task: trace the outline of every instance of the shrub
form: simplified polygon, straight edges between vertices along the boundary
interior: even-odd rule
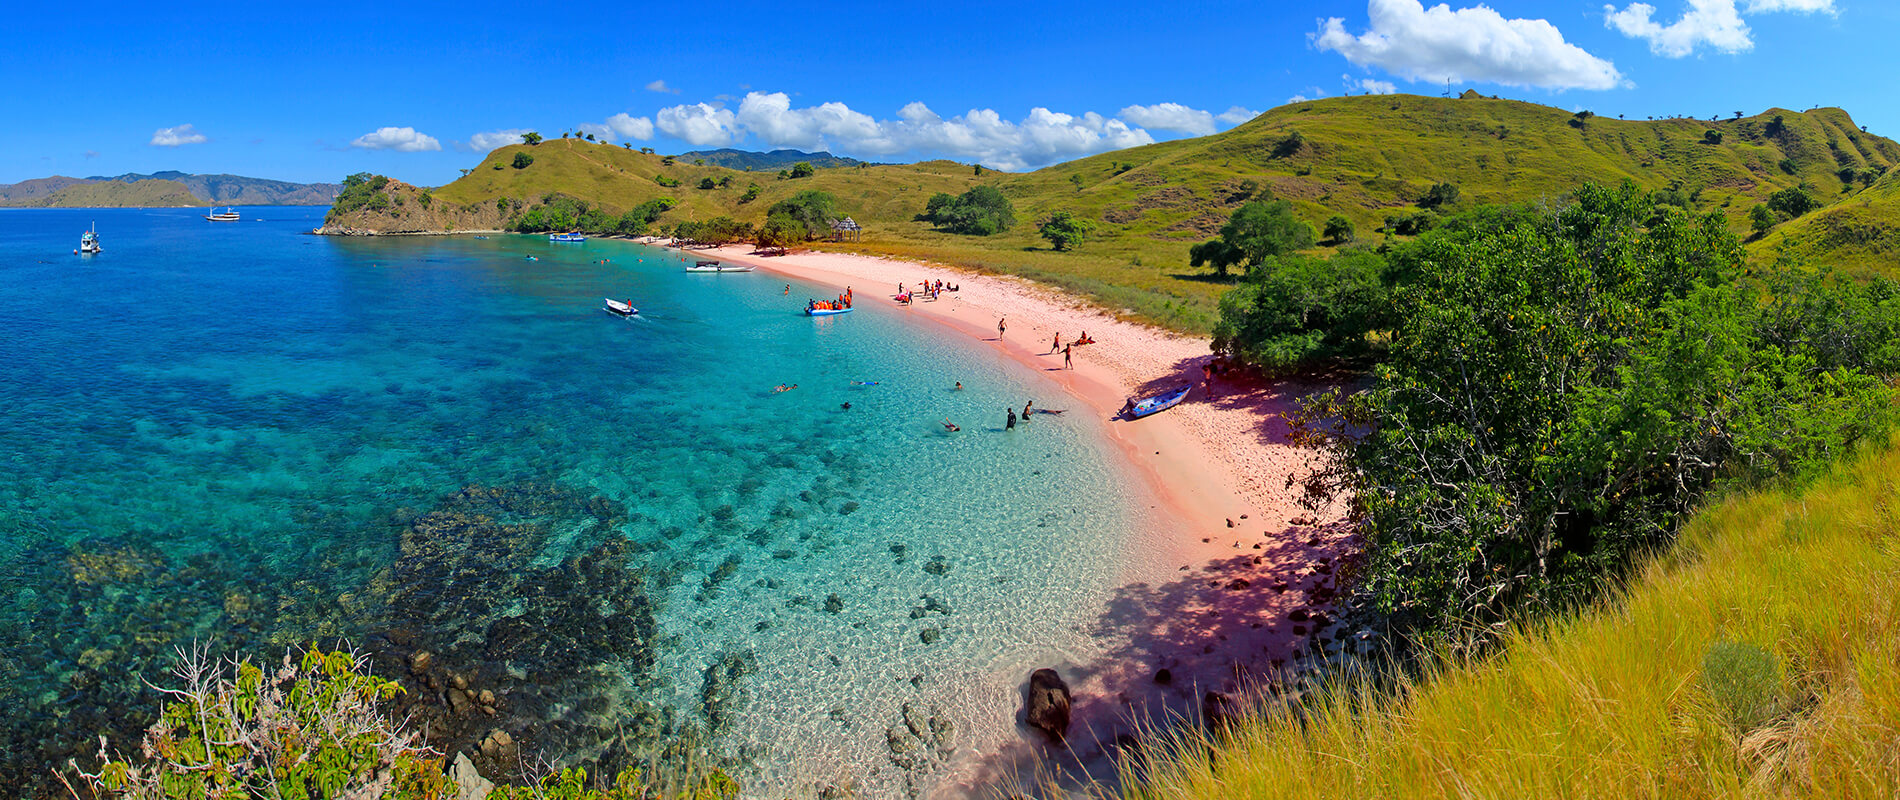
[[[758,198],[761,192],[761,188],[758,184],[754,183],[749,185],[746,191],[739,197],[737,202],[741,204],[749,203]]]
[[[801,162],[795,164],[791,169],[789,173],[789,177],[795,179],[812,177],[815,173],[814,167],[808,162]]]
[[[1723,140],[1723,134],[1719,131],[1712,129],[1706,130],[1701,142],[1705,144],[1716,145],[1720,145]]]
[[[915,218],[920,221],[930,222],[949,232],[972,235],[986,236],[1001,232],[1014,224],[1013,205],[1001,191],[991,186],[978,186],[958,196],[940,192],[929,200],[923,213]]]
[[[718,187],[717,181],[710,177],[706,177],[701,179],[697,187],[702,190],[712,190]]]
[[[662,187],[673,188],[681,185],[681,181],[662,174],[656,174],[654,177],[655,182]]]
[[[1803,187],[1792,187],[1772,193],[1767,202],[1769,209],[1787,218],[1798,217],[1818,207],[1820,203]]]
[[[1270,376],[1308,370],[1339,359],[1361,355],[1368,350],[1368,333],[1389,327],[1390,299],[1384,281],[1384,262],[1377,254],[1362,251],[1341,254],[1329,261],[1299,256],[1271,258],[1251,270],[1237,287],[1221,297],[1219,320],[1214,328],[1213,348],[1241,362],[1255,366]]]
[[[1040,235],[1058,251],[1070,250],[1084,241],[1092,226],[1086,221],[1075,217],[1068,211],[1059,211],[1053,213],[1041,222],[1038,229]]]
[[[1440,209],[1455,204],[1461,195],[1457,186],[1449,183],[1434,183],[1417,203],[1420,208],[1431,209]]]
[[[1336,244],[1341,244],[1353,241],[1355,234],[1355,230],[1352,221],[1342,215],[1335,215],[1327,220],[1322,233],[1326,239]]]
[[[513,160],[512,165],[516,170],[523,169],[529,166],[534,162],[534,157],[526,152],[517,152]]]
[[[349,652],[325,652],[313,646],[296,659],[288,653],[280,667],[268,674],[247,659],[227,664],[213,660],[204,649],[182,652],[175,675],[182,686],[160,690],[170,697],[158,722],[147,731],[142,744],[143,762],[112,755],[102,742],[101,761],[94,772],[70,766],[94,797],[152,798],[207,797],[335,797],[361,793],[371,797],[438,798],[453,795],[438,752],[425,747],[419,734],[387,719],[378,705],[403,691],[400,684],[367,675],[364,658]]]
[[[772,205],[767,211],[768,221],[775,215],[791,221],[781,231],[800,240],[809,240],[830,233],[830,223],[840,217],[836,207],[836,198],[827,192],[815,190],[807,190]]]
[[[1791,175],[1796,174],[1798,168],[1795,162],[1789,158],[1784,158],[1779,160],[1777,166],[1785,173]]]
[[[387,177],[368,173],[356,173],[345,178],[338,196],[327,215],[332,217],[362,209],[377,211],[386,209],[391,205],[388,197],[383,191],[391,180]]]

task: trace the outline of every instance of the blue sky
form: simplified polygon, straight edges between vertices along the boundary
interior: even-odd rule
[[[1900,4],[1862,0],[1653,0],[1649,3],[1373,0],[1327,2],[1177,3],[1052,0],[1038,3],[822,3],[794,13],[784,3],[516,3],[279,5],[274,3],[40,4],[12,10],[0,60],[9,124],[0,127],[0,183],[58,174],[81,176],[174,169],[304,181],[334,181],[351,172],[375,171],[420,184],[445,184],[513,130],[587,131],[665,152],[714,147],[818,149],[887,162],[940,156],[1020,170],[1116,148],[1221,130],[1290,99],[1392,91],[1436,95],[1451,86],[1611,116],[1705,116],[1780,107],[1841,106],[1876,134],[1900,136],[1889,76],[1900,62],[1890,41]]]

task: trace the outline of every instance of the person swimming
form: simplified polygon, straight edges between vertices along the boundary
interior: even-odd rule
[[[797,388],[796,384],[781,384],[774,388],[774,393],[780,393],[789,391]]]
[[[955,432],[960,431],[960,427],[945,418],[942,422],[942,424],[948,432]]]

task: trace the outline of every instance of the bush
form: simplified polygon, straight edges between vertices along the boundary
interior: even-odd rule
[[[702,190],[712,190],[718,188],[718,183],[712,177],[705,177],[698,183],[698,188]]]
[[[789,173],[789,177],[795,179],[812,177],[815,173],[814,167],[808,162],[801,162],[795,164],[791,169]]]
[[[516,170],[523,169],[529,166],[534,162],[534,157],[526,152],[517,152],[513,160],[512,165]]]
[[[1712,129],[1706,130],[1701,142],[1705,144],[1714,145],[1720,145],[1723,140],[1723,134],[1719,131]]]
[[[419,732],[405,730],[382,713],[379,704],[404,691],[400,684],[367,675],[363,657],[348,652],[326,652],[312,647],[296,659],[287,653],[281,666],[269,674],[246,659],[226,666],[201,649],[183,655],[175,674],[181,686],[163,691],[172,699],[142,741],[143,763],[111,755],[102,743],[101,762],[93,773],[72,767],[96,798],[265,797],[336,797],[364,791],[373,797],[436,798],[453,795],[439,753],[424,746]]]
[[[1014,224],[1013,205],[1001,191],[991,186],[978,186],[958,196],[940,192],[928,201],[925,211],[915,218],[920,221],[930,222],[949,232],[972,235],[986,236],[1001,232]]]
[[[1270,376],[1305,371],[1368,352],[1368,334],[1389,327],[1390,297],[1384,282],[1384,261],[1377,254],[1361,251],[1341,254],[1329,261],[1308,257],[1271,258],[1249,271],[1241,283],[1220,299],[1220,316],[1214,330],[1213,349],[1240,362],[1254,366]]]
[[[1344,244],[1352,241],[1356,235],[1353,223],[1347,218],[1342,215],[1335,215],[1327,220],[1323,230],[1324,237],[1335,244]]]
[[[1786,218],[1793,218],[1801,216],[1818,207],[1820,203],[1803,187],[1791,187],[1773,193],[1766,202],[1769,209]]]
[[[800,241],[808,240],[830,234],[830,223],[841,216],[836,208],[836,197],[826,192],[815,190],[805,190],[770,207],[767,212],[768,220],[775,216],[789,220],[788,225],[783,227],[782,232]]]
[[[1789,158],[1783,158],[1777,163],[1778,168],[1788,175],[1792,175],[1796,174],[1798,168],[1795,162]]]
[[[655,174],[654,181],[662,187],[673,188],[680,186],[682,182],[677,179],[669,177],[663,174]]]
[[[1421,208],[1437,210],[1455,204],[1460,196],[1460,191],[1457,186],[1447,183],[1436,183],[1430,187],[1417,204]]]
[[[1075,217],[1068,211],[1059,211],[1053,213],[1041,222],[1038,230],[1041,237],[1050,242],[1056,251],[1067,251],[1082,243],[1092,226],[1086,221]]]
[[[1852,283],[1778,267],[1746,269],[1742,250],[1720,215],[1693,217],[1655,206],[1649,195],[1626,182],[1619,190],[1587,185],[1562,210],[1502,229],[1448,227],[1390,251],[1386,277],[1393,284],[1388,348],[1368,390],[1349,396],[1336,392],[1306,407],[1295,424],[1297,440],[1326,447],[1327,459],[1305,484],[1317,499],[1343,489],[1355,498],[1368,542],[1364,584],[1399,627],[1426,637],[1463,638],[1517,610],[1561,608],[1587,599],[1639,554],[1667,544],[1687,514],[1712,490],[1808,474],[1895,421],[1894,392],[1886,382],[1900,364],[1892,337],[1900,328],[1900,289],[1888,282]]]
[[[761,188],[758,184],[754,183],[749,185],[746,191],[739,197],[737,202],[741,204],[749,203],[758,198],[761,192]]]
[[[345,178],[338,196],[327,216],[332,217],[363,209],[377,211],[387,209],[391,203],[383,191],[391,180],[387,177],[368,173],[356,173]]]

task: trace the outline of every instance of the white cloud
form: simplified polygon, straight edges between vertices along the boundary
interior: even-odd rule
[[[1313,99],[1301,94],[1296,94],[1291,96],[1286,100],[1286,104],[1293,104],[1307,102]]]
[[[190,144],[202,143],[208,141],[208,137],[196,131],[192,124],[185,124],[176,127],[156,129],[149,143],[154,146],[175,147]]]
[[[440,151],[441,147],[437,139],[406,127],[384,127],[353,140],[350,146],[363,149],[392,150],[404,152]]]
[[[1412,81],[1483,81],[1513,86],[1555,89],[1608,89],[1628,85],[1613,64],[1567,42],[1556,27],[1544,19],[1508,19],[1484,5],[1454,10],[1444,3],[1426,9],[1419,0],[1368,0],[1370,29],[1358,37],[1347,32],[1343,18],[1327,18],[1310,38],[1316,49],[1336,51],[1358,66],[1375,66]]]
[[[1372,94],[1393,94],[1397,92],[1397,86],[1390,82],[1366,78],[1355,78],[1348,74],[1343,74],[1341,77],[1345,84],[1347,95],[1356,92]]]
[[[735,115],[731,111],[714,107],[702,102],[691,105],[681,105],[662,109],[655,114],[656,127],[667,135],[680,139],[696,146],[729,145],[737,142],[744,134],[735,128]]]
[[[1218,121],[1232,125],[1238,125],[1259,116],[1260,112],[1236,105],[1215,117]]]
[[[791,109],[789,96],[783,93],[749,92],[741,102],[736,115],[736,123],[763,141],[777,146],[808,150],[825,149],[828,141],[851,142],[860,149],[882,149],[886,147],[884,132],[874,118],[850,109],[842,103],[832,102],[800,109]]]
[[[521,135],[530,131],[527,129],[505,129],[496,131],[476,133],[471,136],[468,143],[469,149],[478,152],[488,152],[503,146],[522,143]]]
[[[654,130],[654,122],[646,117],[635,117],[623,112],[610,117],[603,123],[583,123],[578,126],[582,133],[590,133],[602,140],[611,142],[626,139],[645,141],[652,138]]]
[[[97,158],[100,154],[98,151],[92,150],[88,150],[84,152],[84,158],[89,159]]]
[[[1177,103],[1166,102],[1148,106],[1133,105],[1123,108],[1117,116],[1141,128],[1181,132],[1199,137],[1216,132],[1215,119],[1210,112],[1191,108]]]
[[[1629,37],[1647,40],[1652,53],[1669,58],[1681,58],[1692,54],[1703,44],[1725,53],[1745,52],[1754,48],[1751,32],[1734,0],[1688,0],[1689,7],[1678,20],[1665,25],[1655,20],[1656,7],[1637,1],[1618,11],[1614,5],[1604,5],[1607,26]],[[1748,0],[1746,14],[1780,11],[1835,13],[1832,0]]]
[[[662,93],[679,94],[680,90],[675,88],[669,87],[663,79],[657,79],[647,84],[643,87],[648,91]]]

